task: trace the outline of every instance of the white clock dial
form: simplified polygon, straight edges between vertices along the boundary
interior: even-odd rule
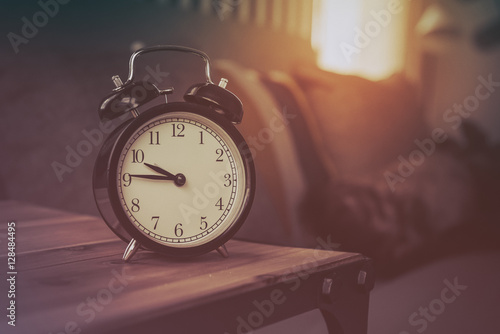
[[[121,205],[130,222],[143,234],[156,242],[172,247],[194,247],[208,242],[216,238],[229,228],[239,216],[243,207],[246,189],[244,163],[238,149],[232,139],[219,125],[207,118],[196,114],[179,111],[165,114],[151,119],[134,132],[123,149],[119,158],[117,173],[117,190]]]

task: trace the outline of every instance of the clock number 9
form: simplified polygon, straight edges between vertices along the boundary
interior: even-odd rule
[[[177,237],[181,237],[183,235],[182,224],[183,223],[178,223],[175,227],[174,232]]]
[[[123,173],[122,179],[124,182],[124,187],[129,187],[131,183],[132,179],[132,178],[129,173],[125,173],[124,175]]]
[[[134,198],[133,200],[132,198],[132,205],[131,210],[134,212],[138,212],[140,209],[139,203],[139,199],[138,198]]]

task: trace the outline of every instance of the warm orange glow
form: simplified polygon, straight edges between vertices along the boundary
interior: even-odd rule
[[[404,46],[408,0],[314,0],[314,12],[312,34],[312,46],[317,52],[317,57],[318,66],[326,70],[333,71],[343,74],[354,74],[374,80],[383,79],[400,70],[403,66]]]

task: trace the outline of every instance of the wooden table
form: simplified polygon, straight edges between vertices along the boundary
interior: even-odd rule
[[[0,262],[4,277],[15,278],[15,298],[7,298],[11,284],[3,277],[0,287],[1,313],[0,333],[202,333],[244,333],[317,308],[323,312],[330,333],[366,333],[369,293],[373,284],[373,273],[370,260],[359,254],[323,250],[282,247],[233,240],[228,243],[229,258],[223,258],[215,252],[187,260],[173,260],[142,250],[127,264],[121,260],[125,244],[110,231],[100,218],[70,213],[12,201],[2,201],[0,205]],[[15,242],[16,262],[13,268],[8,268],[8,234],[7,223],[15,221]],[[15,328],[7,324],[9,311],[5,309],[11,300],[15,300]]]

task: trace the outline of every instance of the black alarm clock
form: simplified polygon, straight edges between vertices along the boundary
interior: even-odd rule
[[[128,261],[141,248],[176,257],[196,256],[215,250],[226,257],[227,251],[224,245],[242,226],[250,210],[255,192],[255,169],[248,145],[235,126],[242,121],[243,108],[240,100],[225,88],[228,81],[222,78],[217,86],[211,81],[209,56],[200,51],[182,46],[154,46],[136,51],[130,58],[128,79],[124,84],[117,75],[112,78],[117,88],[102,101],[99,111],[100,120],[110,120],[128,113],[133,116],[118,126],[104,142],[96,160],[93,177],[93,189],[96,202],[103,219],[114,233],[128,244],[122,259]],[[134,62],[139,55],[157,51],[179,51],[197,55],[204,59],[206,81],[192,86],[186,93],[183,102],[167,102],[166,95],[173,92],[173,88],[160,90],[152,83],[145,81],[134,81]],[[166,102],[140,111],[141,106],[164,94]]]

